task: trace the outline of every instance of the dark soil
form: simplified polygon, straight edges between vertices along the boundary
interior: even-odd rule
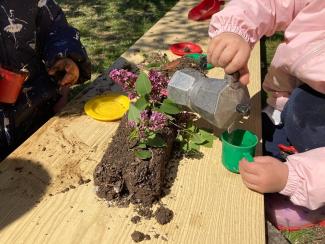
[[[147,219],[151,219],[153,216],[153,212],[151,208],[146,206],[140,206],[142,205],[138,206],[137,207],[135,210],[138,214],[139,215],[144,218]]]
[[[140,222],[141,221],[141,217],[139,216],[135,216],[131,218],[131,222],[134,224],[136,224]]]
[[[109,201],[115,200],[115,202],[125,204],[126,201],[136,204],[141,204],[144,206],[150,206],[159,199],[162,195],[163,186],[165,181],[165,177],[166,165],[171,153],[173,143],[175,139],[175,131],[172,129],[165,130],[161,136],[165,139],[167,146],[163,148],[152,148],[153,157],[149,160],[142,160],[136,157],[133,150],[128,138],[132,129],[127,126],[127,117],[124,117],[121,121],[119,126],[110,146],[104,155],[101,162],[97,166],[94,173],[94,182],[97,187],[98,185],[97,194],[99,197],[104,198]]]
[[[137,231],[135,231],[131,234],[131,238],[132,238],[134,242],[140,242],[144,240],[145,238],[145,234],[141,232]]]
[[[204,69],[206,68],[201,67],[200,63],[190,58],[185,57],[181,57],[164,65],[162,68],[162,72],[164,72],[167,76],[171,78],[174,73],[178,70],[180,70],[186,68],[192,68],[197,70],[203,74],[205,74],[208,72]]]
[[[143,233],[138,231],[134,231],[131,235],[131,239],[132,238],[134,242],[140,242],[144,240],[151,240],[151,239],[150,235],[146,234]]]
[[[169,209],[162,206],[158,208],[155,213],[155,218],[159,224],[164,225],[168,223],[172,220],[174,215],[173,211]]]

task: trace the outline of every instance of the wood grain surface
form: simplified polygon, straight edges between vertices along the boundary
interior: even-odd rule
[[[5,160],[0,165],[0,243],[8,244],[45,243],[108,243],[117,244],[132,243],[131,232],[138,230],[150,235],[152,239],[143,243],[174,243],[181,244],[204,243],[211,244],[238,243],[242,244],[265,243],[264,207],[263,196],[248,190],[243,184],[239,175],[228,172],[221,164],[221,144],[217,139],[212,149],[204,149],[202,159],[186,159],[172,162],[174,170],[171,177],[174,183],[169,194],[161,201],[174,211],[175,215],[171,223],[161,226],[153,220],[144,220],[137,224],[131,223],[130,218],[135,215],[133,207],[124,208],[108,207],[107,203],[96,197],[92,177],[93,170],[104,154],[118,125],[118,122],[100,122],[87,117],[83,112],[83,104],[93,96],[118,89],[104,75],[96,80],[92,86],[68,105],[65,111],[50,120]],[[207,32],[208,22],[187,21],[187,14],[190,8],[196,5],[198,1],[182,0],[170,11],[109,68],[122,67],[127,60],[136,63],[141,62],[143,53],[160,50],[167,53],[172,58],[177,58],[168,51],[169,44],[181,41],[197,42],[206,50],[208,39]],[[261,137],[260,100],[260,60],[259,45],[256,45],[250,60],[251,81],[249,87],[253,104],[253,112],[249,119],[238,123],[239,127],[250,129]],[[222,70],[216,68],[210,71],[210,76],[222,77]],[[259,144],[257,154],[262,152]],[[87,183],[81,182],[88,179],[92,180]],[[158,239],[153,236],[159,234]]]

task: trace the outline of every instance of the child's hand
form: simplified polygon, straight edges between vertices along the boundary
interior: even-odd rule
[[[262,193],[266,193],[279,192],[284,189],[286,185],[288,177],[288,167],[283,163],[277,159],[272,157],[266,156],[259,157],[255,157],[253,162],[251,163],[244,159],[240,161],[239,166],[239,170],[243,181],[246,186],[252,190]]]
[[[59,60],[48,70],[48,74],[52,76],[56,75],[60,72],[64,72],[65,73],[63,78],[59,81],[59,83],[61,87],[65,86],[69,86],[73,85],[78,81],[79,77],[79,69],[77,65],[72,59],[68,58],[63,58]]]
[[[251,49],[248,43],[240,36],[234,33],[226,32],[222,33],[210,40],[208,47],[208,62],[212,64],[217,67],[222,67],[228,75],[238,71],[240,72],[240,82],[245,85],[249,83],[249,73],[247,65],[250,55]]]

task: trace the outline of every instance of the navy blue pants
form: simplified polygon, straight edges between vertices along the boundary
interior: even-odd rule
[[[321,147],[325,147],[325,95],[318,92],[306,85],[303,85],[295,89],[294,89],[281,115],[282,123],[281,125],[275,126],[271,121],[266,114],[262,114],[263,123],[264,153],[271,156],[284,160],[283,154],[278,147],[278,144],[291,145],[295,147],[300,152],[302,152]]]

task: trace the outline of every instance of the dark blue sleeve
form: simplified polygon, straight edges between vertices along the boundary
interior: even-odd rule
[[[52,0],[40,0],[38,6],[39,10],[37,22],[38,48],[47,67],[51,67],[58,59],[67,57],[75,61],[79,68],[80,74],[79,82],[83,82],[90,79],[91,71],[91,64],[85,49],[81,43],[79,31],[69,25],[61,8]]]

